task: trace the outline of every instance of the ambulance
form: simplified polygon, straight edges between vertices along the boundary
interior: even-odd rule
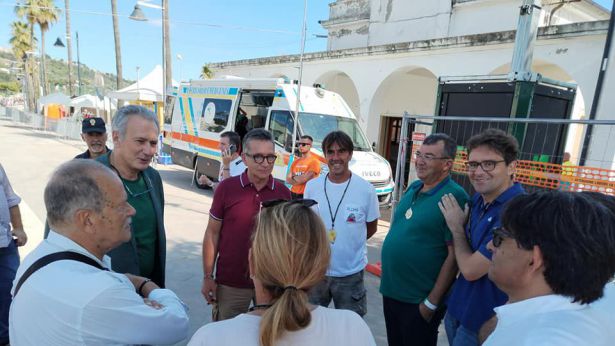
[[[173,99],[171,117],[165,120],[163,131],[163,151],[171,156],[173,163],[195,170],[192,178],[198,185],[198,177],[204,174],[213,180],[217,180],[221,162],[221,155],[218,147],[220,134],[226,131],[236,131],[242,138],[252,128],[264,128],[274,135],[277,157],[273,172],[274,178],[284,182],[291,161],[292,141],[299,85],[287,83],[282,79],[249,79],[230,77],[225,79],[197,80],[183,83],[171,93]],[[358,123],[354,114],[340,95],[317,86],[313,87],[301,86],[299,109],[298,137],[305,134],[314,138],[312,152],[321,160],[322,174],[328,172],[321,146],[325,136],[332,131],[341,130],[348,134],[354,142],[354,154],[349,166],[352,172],[362,177],[374,185],[381,205],[388,203],[394,186],[390,164],[374,151]]]

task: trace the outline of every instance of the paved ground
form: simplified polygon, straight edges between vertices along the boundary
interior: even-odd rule
[[[190,184],[191,171],[177,166],[159,166],[158,167],[164,182],[166,206],[165,211],[165,224],[167,231],[167,285],[179,295],[190,308],[191,334],[204,324],[210,322],[211,308],[205,304],[200,292],[202,274],[201,255],[201,242],[207,221],[212,195],[211,190],[200,190]],[[45,210],[42,196],[44,187],[53,169],[66,160],[71,159],[85,149],[81,142],[62,140],[53,135],[18,126],[8,121],[0,120],[0,147],[2,151],[0,162],[5,169],[15,190],[23,199],[21,206],[24,223],[30,239],[29,244],[20,250],[23,258],[42,238]],[[365,279],[368,292],[368,314],[364,317],[372,331],[378,345],[386,345],[386,335],[381,304],[381,297],[378,292],[379,278],[367,273]],[[383,221],[379,226],[378,232],[368,243],[368,256],[370,263],[379,262],[381,245],[388,229],[388,223]],[[447,345],[443,332],[441,331],[439,345]],[[185,345],[187,341],[177,344]]]

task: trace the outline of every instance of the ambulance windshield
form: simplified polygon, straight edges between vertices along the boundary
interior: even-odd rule
[[[333,131],[340,130],[349,135],[353,141],[354,145],[354,150],[359,151],[372,151],[372,149],[355,119],[351,118],[346,118],[323,114],[307,113],[301,112],[299,115],[299,125],[301,130],[301,134],[310,135],[313,139],[313,147],[320,149],[324,138],[329,133]]]

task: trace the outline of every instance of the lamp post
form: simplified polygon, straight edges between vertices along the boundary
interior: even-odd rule
[[[80,62],[79,47],[79,41],[78,32],[76,32],[76,39],[77,57],[78,91],[79,96],[82,94],[81,85]],[[70,96],[72,96],[72,85],[71,70],[72,66],[70,66],[71,58],[69,54],[68,64],[69,90]],[[54,47],[64,48],[65,46],[60,37],[59,36],[54,44]],[[66,36],[67,42],[70,42],[70,36]],[[70,43],[69,46],[70,48]]]
[[[168,0],[161,0],[161,6],[149,3],[148,1],[138,1],[133,10],[129,18],[136,21],[147,21],[147,20],[140,6],[161,10],[162,14],[162,55],[163,77],[163,88],[162,92],[163,110],[163,116],[166,116],[167,108],[165,105],[167,102],[167,91],[170,87],[172,78],[171,59],[170,54],[171,54],[169,34],[168,11]]]

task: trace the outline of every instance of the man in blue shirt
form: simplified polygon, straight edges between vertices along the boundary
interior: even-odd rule
[[[439,206],[452,233],[455,254],[460,273],[454,284],[448,302],[448,310],[445,320],[445,329],[451,346],[479,345],[477,335],[481,326],[495,314],[493,308],[502,305],[507,301],[507,297],[487,276],[491,260],[491,253],[486,246],[493,237],[492,228],[500,226],[500,213],[504,205],[515,196],[524,193],[522,186],[513,181],[518,155],[518,144],[515,138],[498,129],[489,129],[470,138],[466,146],[468,151],[468,176],[476,192],[472,200],[472,208],[465,204],[463,211],[452,195],[443,196]]]

